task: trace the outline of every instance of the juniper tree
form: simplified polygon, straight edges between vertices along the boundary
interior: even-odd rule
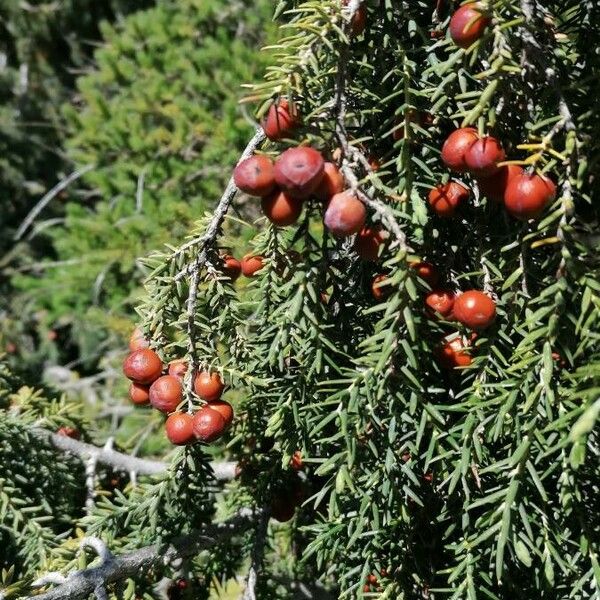
[[[324,203],[318,199],[324,166],[313,171],[305,158],[296,161],[303,183],[275,163],[275,180],[293,210],[300,191],[305,195],[296,223],[280,228],[279,196],[260,201],[269,218],[255,222],[256,234],[241,267],[252,276],[247,284],[235,283],[236,265],[222,256],[233,246],[237,186],[231,180],[213,212],[204,216],[183,246],[170,247],[148,259],[147,299],[139,308],[144,335],[163,361],[186,360],[182,410],[197,414],[206,409],[198,396],[197,372],[212,371],[228,384],[237,415],[225,442],[213,444],[239,463],[238,477],[220,496],[207,463],[212,448],[192,443],[176,451],[167,476],[141,482],[102,500],[80,524],[93,539],[101,567],[76,573],[77,544],[72,541],[54,549],[44,567],[72,575],[62,584],[55,574],[37,582],[41,598],[156,597],[159,578],[194,580],[194,598],[209,587],[212,573],[224,580],[240,570],[246,556],[245,598],[337,597],[342,598],[599,598],[598,535],[598,482],[599,274],[596,189],[595,45],[600,15],[593,3],[502,0],[469,4],[470,14],[457,24],[456,7],[444,2],[296,2],[280,1],[275,16],[283,22],[281,42],[267,49],[277,60],[246,98],[276,120],[268,142],[260,127],[240,159],[259,153],[280,161],[285,149],[308,145],[322,154],[343,176],[345,191]],[[171,584],[168,594],[193,593]]]

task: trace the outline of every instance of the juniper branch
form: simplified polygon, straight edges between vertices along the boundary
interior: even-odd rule
[[[193,556],[247,530],[262,514],[249,509],[244,509],[226,522],[208,525],[192,534],[180,537],[168,544],[154,544],[124,555],[114,557],[106,554],[100,565],[75,572],[68,576],[65,582],[50,591],[34,596],[29,596],[26,600],[81,600],[109,585],[137,575],[141,572],[147,572],[153,568],[169,564],[176,560]],[[50,583],[43,578],[37,582]]]
[[[107,448],[102,448],[64,436],[59,435],[40,428],[34,428],[33,434],[48,441],[57,448],[61,450],[84,460],[93,457],[99,463],[110,466],[124,472],[133,472],[143,475],[160,475],[165,474],[168,468],[167,463],[161,461],[139,458]],[[236,462],[213,462],[211,466],[216,479],[222,481],[234,479]]]

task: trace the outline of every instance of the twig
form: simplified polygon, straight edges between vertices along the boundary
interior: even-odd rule
[[[81,600],[94,593],[98,598],[98,591],[106,588],[106,586],[161,566],[170,564],[174,561],[193,556],[246,530],[254,523],[261,514],[249,509],[243,509],[237,515],[222,523],[211,524],[196,532],[176,539],[167,545],[156,544],[142,548],[126,555],[111,557],[98,566],[77,571],[69,575],[64,583],[45,593],[27,598],[27,600]],[[42,584],[54,582],[42,579]]]
[[[256,592],[255,592],[258,576],[263,559],[267,533],[269,517],[269,511],[265,508],[262,512],[261,517],[257,525],[251,560],[251,564],[246,581],[245,589],[241,600],[256,600]]]
[[[107,448],[102,448],[64,436],[56,434],[40,428],[32,429],[33,434],[51,442],[56,448],[85,460],[90,457],[94,457],[97,462],[107,465],[124,472],[133,472],[143,475],[161,475],[167,472],[168,466],[165,462],[139,458]],[[235,476],[236,462],[213,462],[211,465],[215,478],[220,481],[231,481]]]
[[[42,210],[48,205],[50,201],[66,188],[74,181],[93,169],[95,165],[91,164],[77,170],[60,182],[44,195],[42,198],[29,213],[18,229],[13,238],[15,240],[19,240]]]
[[[187,318],[188,352],[190,359],[190,371],[187,381],[187,387],[188,407],[191,412],[193,406],[192,401],[192,390],[194,375],[198,368],[198,360],[196,350],[197,334],[195,321],[197,301],[197,294],[201,272],[208,260],[209,253],[217,236],[237,190],[233,177],[231,177],[204,234],[195,243],[201,247],[192,263],[175,277],[175,282],[188,275],[190,276],[189,291],[186,308]],[[256,149],[265,140],[265,134],[262,128],[258,128],[239,159],[238,164],[252,155]],[[190,247],[188,242],[174,254],[173,259],[185,246]]]
[[[345,123],[346,119],[347,106],[346,83],[349,52],[349,45],[345,42],[340,52],[336,82],[336,90],[335,105],[336,119],[335,132],[343,152],[342,172],[350,187],[364,204],[381,216],[382,220],[394,235],[402,250],[408,251],[406,237],[396,219],[390,207],[375,199],[360,189],[358,179],[354,171],[354,165],[360,166],[367,174],[372,171],[367,159],[360,150],[349,142]],[[345,31],[349,31],[350,21],[356,11],[360,8],[362,0],[351,0],[346,8],[350,19],[345,24]]]
[[[237,191],[233,178],[231,178],[223,194],[216,207],[212,218],[204,234],[194,238],[185,243],[176,250],[171,257],[171,260],[175,259],[196,246],[204,246],[196,258],[194,265],[198,262],[203,264],[206,260],[206,245],[215,239],[226,214]],[[261,127],[257,130],[240,157],[238,164],[253,154],[256,149],[265,139],[265,135]],[[189,273],[188,269],[185,269],[176,276],[175,281],[179,281]]]

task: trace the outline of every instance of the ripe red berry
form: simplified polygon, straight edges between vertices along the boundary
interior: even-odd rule
[[[168,364],[168,374],[172,376],[176,377],[182,381],[188,370],[188,362],[184,360],[180,359],[179,360],[175,360]]]
[[[68,437],[72,439],[79,440],[80,438],[80,431],[75,428],[67,426],[62,426],[57,430],[57,434],[64,437]]]
[[[298,199],[293,198],[284,192],[277,190],[268,196],[262,198],[261,205],[264,214],[271,222],[278,226],[286,226],[295,223],[298,219],[302,211],[302,201]]]
[[[380,274],[375,277],[372,282],[371,287],[371,291],[373,296],[376,301],[380,301],[386,298],[390,294],[391,290],[389,286],[389,281],[387,275]]]
[[[439,273],[437,269],[434,265],[429,262],[425,261],[413,261],[409,263],[409,266],[415,270],[418,277],[426,282],[432,288],[438,284],[440,278]]]
[[[261,197],[270,194],[275,188],[274,168],[272,160],[266,156],[262,155],[254,155],[241,162],[235,167],[233,175],[235,185],[242,191],[252,196],[256,196]]]
[[[213,402],[219,400],[224,390],[224,385],[219,374],[215,372],[201,371],[196,374],[194,381],[194,391],[200,398],[208,402]]]
[[[478,3],[472,3],[460,7],[453,15],[450,22],[450,34],[455,44],[462,48],[468,48],[476,41],[481,38],[491,20],[478,10]]]
[[[479,135],[476,129],[472,128],[461,128],[449,135],[442,148],[441,156],[442,160],[447,167],[458,172],[465,172],[467,168],[465,161],[465,153],[472,144],[479,139]]]
[[[142,331],[138,326],[133,331],[130,337],[129,342],[129,349],[133,352],[137,350],[144,349],[149,347],[149,342],[146,340]]]
[[[350,189],[333,196],[328,203],[324,216],[324,223],[326,227],[333,235],[341,237],[354,234],[361,230],[364,225],[366,218],[366,210],[364,205],[354,193]]]
[[[150,384],[160,377],[163,369],[163,363],[155,352],[149,349],[141,349],[133,352],[125,359],[123,366],[123,371],[126,377],[132,381],[142,384]]]
[[[492,176],[478,179],[477,183],[481,194],[491,200],[499,202],[503,201],[505,192],[510,181],[517,176],[523,174],[523,168],[517,165],[507,165],[500,168],[500,170]]]
[[[429,204],[436,214],[441,217],[452,217],[458,207],[469,199],[470,192],[468,188],[455,181],[451,181],[443,185],[439,185],[431,190],[428,197]]]
[[[166,375],[159,378],[150,386],[149,395],[151,405],[158,410],[167,413],[175,411],[183,398],[183,390],[181,380],[177,377],[170,375]]]
[[[290,460],[290,466],[293,470],[298,471],[302,470],[304,466],[302,457],[302,453],[299,451],[295,451]]]
[[[277,141],[290,136],[300,123],[300,118],[296,105],[291,106],[287,99],[281,99],[270,107],[266,117],[262,124],[266,137],[273,141]]]
[[[368,583],[372,585],[377,585],[378,581],[377,577],[373,574],[369,574],[367,578]]]
[[[455,298],[453,312],[455,318],[464,325],[475,330],[479,330],[487,328],[494,322],[496,315],[496,304],[489,296],[482,292],[477,290],[470,290]]]
[[[506,154],[499,141],[495,137],[488,136],[476,140],[466,151],[464,157],[467,168],[475,177],[488,177],[497,173],[499,169],[498,164],[506,159]]]
[[[298,147],[289,149],[282,153],[275,164],[274,171],[277,185],[290,196],[299,199],[305,199],[315,192],[321,182],[324,172],[324,161],[321,153],[311,147]]]
[[[248,277],[252,277],[258,271],[263,268],[264,265],[262,256],[252,255],[247,255],[242,258],[241,263],[241,270],[244,276]]]
[[[165,431],[168,439],[175,445],[186,445],[194,441],[193,417],[191,414],[183,412],[175,412],[168,417],[165,423]]]
[[[436,357],[442,366],[450,369],[458,367],[466,367],[472,364],[472,358],[468,351],[468,346],[464,344],[461,337],[456,337],[450,340],[445,340],[442,346],[436,349],[435,353]]]
[[[335,164],[331,162],[325,162],[323,176],[319,185],[315,192],[315,196],[320,200],[326,202],[334,195],[343,191],[345,186],[345,181],[341,172]]]
[[[386,237],[385,233],[380,228],[374,228],[364,227],[357,235],[354,245],[354,250],[363,260],[373,262],[377,261],[379,254],[379,249],[385,241]]]
[[[240,275],[242,270],[241,263],[234,257],[230,255],[223,255],[223,270],[225,274],[230,278],[232,282],[236,281]]]
[[[358,8],[352,17],[350,22],[352,34],[356,36],[360,35],[364,31],[366,27],[367,13],[366,8],[364,4],[360,4]],[[350,0],[343,0],[343,6],[347,6]]]
[[[233,408],[230,403],[222,400],[217,400],[208,402],[207,406],[212,409],[220,413],[224,420],[227,429],[231,424],[233,422],[234,414]]]
[[[208,443],[214,441],[223,435],[226,429],[225,421],[220,413],[207,406],[203,406],[193,417],[193,428],[194,436],[201,441]]]
[[[455,295],[453,291],[444,289],[437,289],[428,293],[425,298],[425,303],[428,309],[429,314],[433,315],[437,313],[448,319],[452,314],[455,300]]]
[[[504,202],[507,211],[514,217],[522,220],[526,220],[538,217],[544,210],[556,197],[557,190],[554,182],[547,177],[536,174],[523,173],[520,175],[516,176],[511,179],[505,191]]]
[[[132,381],[129,388],[129,397],[132,403],[139,405],[145,405],[149,403],[149,386],[147,385],[138,384]]]

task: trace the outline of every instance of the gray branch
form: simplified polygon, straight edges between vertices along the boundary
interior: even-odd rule
[[[50,591],[29,597],[25,600],[82,600],[111,584],[145,573],[154,568],[165,566],[177,560],[196,555],[203,550],[208,549],[248,529],[260,518],[260,513],[249,509],[243,509],[236,515],[225,522],[207,525],[202,529],[189,535],[182,536],[167,544],[154,544],[124,555],[109,558],[97,566],[74,572],[67,577],[66,581]]]
[[[99,463],[110,466],[124,472],[133,472],[143,475],[157,475],[166,474],[168,467],[167,463],[161,461],[139,458],[107,448],[102,448],[64,436],[56,434],[40,428],[34,428],[33,434],[48,441],[57,448],[65,452],[85,460],[93,457]],[[220,481],[232,480],[235,476],[236,462],[212,462],[211,466],[216,479]]]
[[[34,221],[39,214],[50,202],[56,196],[70,185],[74,181],[82,176],[94,168],[94,165],[88,165],[76,171],[60,182],[43,196],[42,198],[29,213],[18,229],[14,236],[13,240],[19,240]]]

